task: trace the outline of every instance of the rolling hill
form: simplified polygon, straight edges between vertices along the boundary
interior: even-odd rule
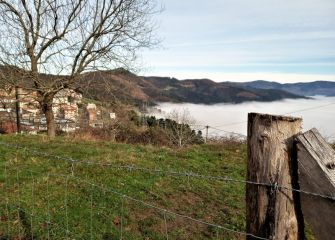
[[[124,69],[120,68],[115,70],[105,71],[99,71],[84,73],[79,81],[73,87],[81,90],[86,98],[94,99],[105,102],[120,102],[138,105],[145,103],[154,104],[160,102],[191,103],[204,104],[227,103],[239,103],[249,101],[274,101],[289,98],[293,99],[300,98],[304,98],[305,92],[314,93],[316,88],[320,93],[335,94],[333,83],[322,82],[314,83],[318,86],[308,84],[292,85],[279,84],[273,82],[257,81],[246,83],[220,82],[215,82],[209,79],[193,79],[179,80],[175,78],[165,77],[148,77],[138,76]],[[42,74],[46,84],[52,83],[58,77],[51,75]],[[11,74],[11,70],[0,67],[0,71],[5,75]],[[31,81],[25,81],[25,77],[23,77],[23,86],[31,86]],[[24,71],[12,71],[18,74],[24,74]],[[326,84],[331,85],[331,87],[326,86]]]
[[[260,80],[250,82],[242,83],[230,83],[239,87],[251,88],[264,89],[268,90],[271,89],[281,90],[289,92],[295,94],[305,96],[313,96],[318,95],[331,96],[335,96],[335,82],[329,81],[302,82],[300,83],[292,83],[280,84],[280,83]]]
[[[138,76],[123,69],[117,69],[112,71],[105,71],[86,73],[83,78],[79,86],[88,97],[103,101],[113,101],[117,99],[127,103],[139,104],[145,102],[151,103],[164,102],[182,102],[207,104],[224,103],[239,103],[247,101],[273,101],[288,98],[304,98],[296,94],[290,93],[280,89],[261,89],[224,82],[225,83],[218,83],[208,79],[199,79],[179,80],[175,78],[163,77],[144,77]]]

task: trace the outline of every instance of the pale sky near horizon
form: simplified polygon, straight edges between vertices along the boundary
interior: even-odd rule
[[[156,33],[162,40],[161,46],[152,50],[147,50],[142,53],[142,64],[145,69],[139,74],[174,77],[181,79],[194,78],[207,78],[217,81],[235,81],[266,80],[284,82],[299,82],[319,80],[326,80],[335,81],[335,0],[209,0],[205,1],[193,0],[161,0],[165,10],[155,18],[160,25]]]

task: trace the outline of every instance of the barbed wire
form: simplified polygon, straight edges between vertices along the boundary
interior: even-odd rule
[[[58,160],[63,160],[71,164],[71,169],[72,175],[74,175],[73,170],[75,164],[82,164],[99,166],[103,167],[107,167],[122,170],[126,170],[130,172],[134,171],[138,171],[157,175],[165,175],[177,177],[181,177],[202,179],[209,180],[225,182],[231,182],[245,184],[275,188],[280,190],[284,190],[302,193],[308,195],[319,197],[333,201],[335,201],[335,196],[333,196],[317,193],[312,192],[301,189],[297,189],[290,187],[277,185],[277,183],[273,183],[259,182],[237,179],[221,176],[216,176],[206,175],[195,173],[191,171],[167,171],[162,169],[156,168],[151,168],[141,167],[134,165],[122,165],[111,163],[100,163],[95,161],[89,160],[79,160],[67,157],[56,155],[49,154],[47,153],[29,149],[18,145],[3,143],[5,142],[0,141],[0,145],[4,145],[9,147],[13,147],[27,151],[31,152],[36,155],[46,157],[50,157],[54,158]]]

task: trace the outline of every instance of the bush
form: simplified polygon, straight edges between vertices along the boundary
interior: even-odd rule
[[[147,117],[139,117],[136,112],[132,110],[129,111],[125,111],[119,114],[117,120],[113,121],[101,128],[94,128],[84,124],[80,128],[80,130],[76,131],[75,136],[82,139],[93,140],[116,141],[118,142],[134,144],[149,144],[157,146],[167,146],[171,147],[180,145],[178,137],[183,137],[183,146],[195,144],[200,144],[204,142],[201,132],[195,132],[188,124],[180,124],[173,120],[169,119],[157,119],[153,116]],[[182,129],[182,133],[178,130]],[[182,134],[182,136],[178,135]]]
[[[135,144],[149,144],[159,146],[171,146],[171,144],[166,133],[163,129],[156,127],[143,128],[139,127],[135,128],[129,127],[124,126],[119,129],[118,130],[116,134],[116,141],[121,142]]]

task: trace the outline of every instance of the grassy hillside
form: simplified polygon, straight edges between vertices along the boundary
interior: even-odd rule
[[[50,141],[41,136],[8,136],[0,135],[0,187],[2,191],[0,205],[0,239],[158,239],[245,239],[244,235],[234,231],[245,232],[245,190],[244,183],[192,177],[187,175],[198,173],[209,176],[220,176],[244,181],[246,172],[246,148],[245,144],[199,145],[180,150],[147,146],[121,144],[97,141],[85,141],[62,137]],[[222,226],[222,228],[201,223],[195,219]],[[308,239],[314,239],[308,234]]]
[[[152,169],[161,169],[169,171],[201,173],[206,175],[230,177],[236,179],[244,179],[245,171],[245,145],[237,145],[226,147],[211,145],[201,145],[178,151],[171,149],[110,143],[106,142],[79,141],[63,138],[58,138],[51,142],[37,136],[0,136],[1,187],[3,192],[0,209],[0,239],[21,239],[33,237],[37,239],[66,239],[120,239],[122,224],[122,235],[124,239],[166,239],[166,230],[170,239],[232,239],[239,239],[243,236],[167,213],[158,210],[128,198],[133,198],[167,210],[211,223],[215,223],[230,229],[244,231],[244,185],[239,183],[228,183],[183,176],[173,176],[160,173],[141,171],[103,166],[99,164],[134,165]],[[82,163],[71,164],[58,156],[65,156],[96,163],[97,165]],[[3,145],[4,142],[12,144],[18,144],[26,148],[18,148]],[[122,194],[128,195],[123,199]]]

